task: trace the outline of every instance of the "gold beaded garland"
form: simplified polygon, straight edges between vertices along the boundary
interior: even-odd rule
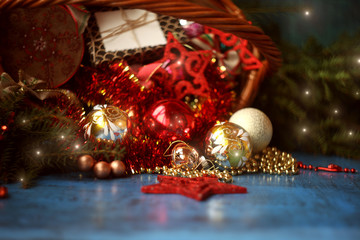
[[[286,174],[298,174],[299,171],[297,166],[297,162],[295,158],[293,158],[291,154],[279,151],[277,148],[273,147],[271,148],[269,147],[263,150],[261,155],[259,154],[255,155],[255,159],[260,159],[260,167],[264,173],[266,173],[275,174],[273,173],[281,174],[285,173]]]
[[[296,159],[292,157],[292,155],[285,152],[280,152],[277,148],[273,147],[268,147],[261,152],[251,156],[244,166],[240,169],[234,168],[235,167],[228,168],[223,171],[214,168],[210,169],[194,170],[184,170],[180,168],[169,168],[165,165],[163,168],[159,168],[161,173],[164,175],[173,176],[186,177],[190,178],[192,177],[215,176],[221,181],[228,183],[233,182],[233,176],[242,174],[247,173],[255,173],[259,172],[273,174],[285,174],[289,175],[298,174],[299,170],[298,171]]]
[[[160,167],[158,166],[153,169],[141,167],[139,171],[131,168],[131,174],[147,173],[151,173],[161,174],[169,176],[185,177],[189,178],[209,176],[216,177],[222,182],[231,183],[233,182],[233,176],[240,175],[246,173],[255,173],[259,172],[271,174],[285,174],[289,175],[298,174],[299,171],[297,166],[297,162],[295,158],[293,158],[291,154],[281,151],[274,147],[268,147],[259,153],[253,154],[248,160],[243,167],[239,168],[235,167],[229,167],[221,171],[213,166],[207,169],[189,169],[185,168],[164,166]],[[110,174],[112,168],[115,161],[110,164],[102,161],[95,164],[94,169],[95,175],[99,178],[107,178]],[[113,169],[113,174],[115,175]]]

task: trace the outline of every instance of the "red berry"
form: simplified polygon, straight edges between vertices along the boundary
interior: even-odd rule
[[[314,171],[318,171],[318,167],[316,167],[315,166]]]
[[[308,166],[309,170],[312,170],[313,168],[313,166],[311,164]]]
[[[351,171],[350,169],[351,173],[356,173],[356,169],[352,168],[351,167]]]
[[[344,168],[344,172],[348,173],[349,171],[349,169],[348,168]]]

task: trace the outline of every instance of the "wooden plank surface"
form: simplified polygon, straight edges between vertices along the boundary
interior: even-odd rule
[[[227,195],[216,195],[201,203],[179,195],[160,195],[144,194],[140,192],[141,186],[156,183],[156,175],[138,175],[123,179],[105,180],[96,180],[92,178],[79,178],[78,174],[48,176],[40,179],[36,187],[26,190],[21,189],[19,184],[7,185],[11,198],[0,200],[0,239],[162,239],[223,239],[227,238],[246,239],[360,239],[360,174],[316,172],[302,169],[299,175],[294,176],[258,174],[243,175],[235,177],[235,184],[249,188],[247,194]],[[339,158],[296,154],[299,161],[317,166],[327,166],[330,162],[344,167],[360,169],[360,161]]]

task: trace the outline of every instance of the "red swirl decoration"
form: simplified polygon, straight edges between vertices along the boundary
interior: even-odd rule
[[[177,41],[171,33],[168,34],[168,39],[163,58],[157,62],[163,63],[163,66],[169,73],[170,78],[168,83],[166,84],[168,88],[172,89],[175,93],[177,99],[182,99],[185,95],[208,96],[209,88],[207,81],[204,75],[204,72],[209,63],[212,56],[212,51],[187,51],[184,46]]]

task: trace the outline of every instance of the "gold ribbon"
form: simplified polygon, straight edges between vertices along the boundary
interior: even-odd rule
[[[68,90],[64,89],[46,89],[41,87],[46,86],[46,82],[30,76],[26,74],[21,70],[19,70],[19,82],[16,82],[9,74],[5,72],[1,73],[0,80],[0,98],[1,100],[5,99],[8,94],[14,94],[18,92],[23,93],[27,93],[35,97],[40,100],[44,100],[50,98],[56,98],[60,97],[65,96],[70,103],[78,107],[82,108],[81,104],[77,98],[75,94]]]

